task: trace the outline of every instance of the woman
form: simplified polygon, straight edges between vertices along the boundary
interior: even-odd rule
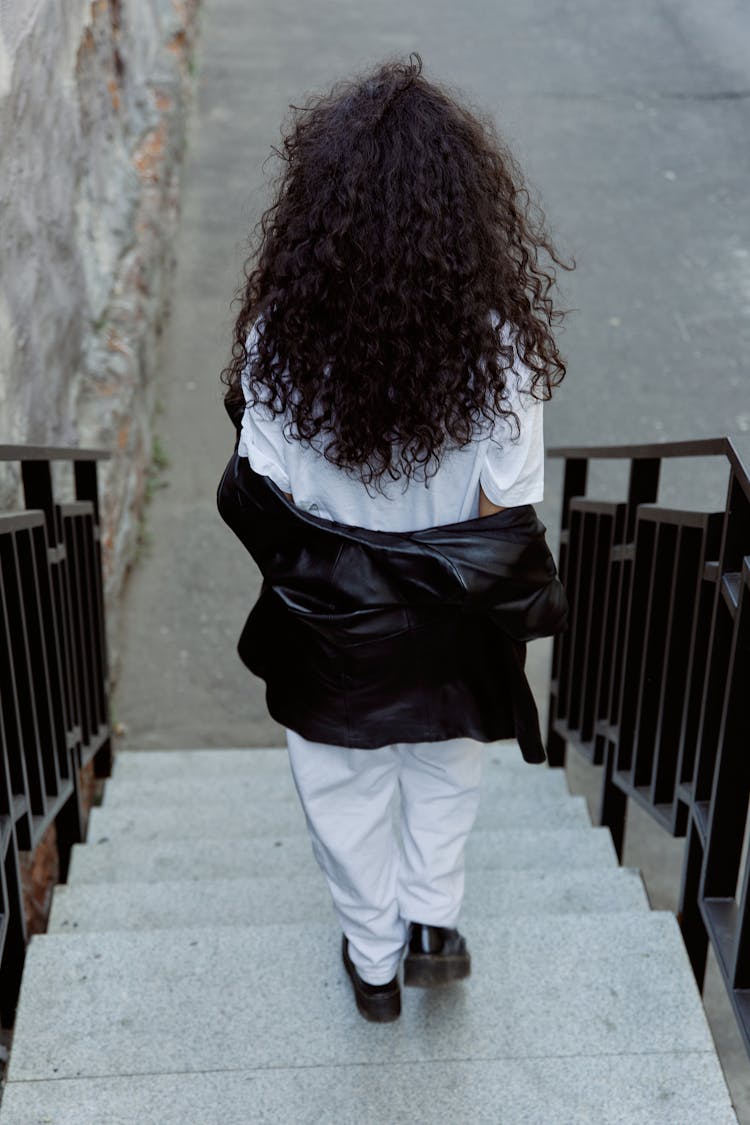
[[[419,55],[388,64],[296,109],[279,154],[285,163],[274,202],[262,219],[236,323],[232,361],[223,373],[227,408],[237,423],[237,450],[220,487],[219,508],[258,560],[266,582],[239,645],[244,662],[267,680],[269,709],[286,727],[291,767],[317,858],[328,883],[344,934],[342,954],[360,1012],[369,1020],[393,1020],[400,1012],[399,965],[403,956],[405,984],[440,985],[469,975],[471,956],[456,926],[463,894],[465,845],[477,812],[483,743],[532,729],[522,748],[529,761],[543,759],[533,705],[523,673],[523,639],[563,628],[562,597],[532,507],[543,495],[542,405],[566,371],[551,330],[560,315],[550,297],[558,257],[526,192],[518,167],[491,127],[423,76]],[[389,807],[397,787],[401,798],[401,842],[398,846]]]

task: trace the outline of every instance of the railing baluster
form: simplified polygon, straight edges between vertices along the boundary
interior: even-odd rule
[[[9,625],[10,659],[14,668],[15,689],[21,738],[21,743],[30,813],[34,817],[43,817],[45,812],[43,771],[38,728],[38,720],[25,614],[16,532],[0,541],[0,554],[2,558],[2,581],[7,593],[7,606]]]
[[[679,737],[679,755],[677,775],[679,789],[686,807],[692,803],[695,791],[694,776],[701,712],[705,686],[715,589],[714,580],[707,571],[707,567],[717,565],[712,561],[718,558],[723,520],[723,515],[711,514],[707,518],[702,545],[693,633],[691,638],[686,686]]]
[[[680,729],[687,679],[690,644],[694,632],[703,562],[701,552],[702,528],[679,527],[670,583],[671,587],[665,646],[661,691],[657,707],[650,800],[656,806],[670,806],[670,816],[676,815],[675,802]]]
[[[598,520],[595,513],[588,512],[584,508],[576,511],[579,528],[578,535],[580,540],[579,551],[577,596],[581,609],[571,641],[572,649],[570,660],[571,672],[566,709],[569,728],[580,731],[582,724],[582,707],[587,679],[591,674],[590,659],[592,618],[594,613],[596,586],[596,545]]]
[[[2,557],[5,552],[3,541],[4,537],[0,535],[0,684],[2,688],[2,707],[0,711],[3,727],[3,752],[9,780],[10,794],[10,810],[16,822],[20,848],[31,848],[31,828],[26,769],[23,753],[23,739],[20,723],[20,712],[11,640],[11,626],[3,577]]]
[[[699,892],[704,851],[702,837],[695,819],[690,817],[679,898],[678,918],[684,942],[699,989],[703,990],[709,942],[709,936],[699,904]]]
[[[661,462],[659,457],[643,459],[635,459],[631,461],[627,505],[625,536],[626,542],[633,542],[638,507],[643,504],[653,503],[657,499]]]
[[[610,557],[614,516],[612,512],[594,513],[595,525],[593,551],[593,563],[591,579],[591,598],[588,613],[589,624],[586,642],[586,669],[580,704],[580,718],[579,723],[582,744],[592,746],[591,753],[595,759],[595,731],[598,714],[598,699],[602,684],[601,675],[607,626],[608,586],[610,571]]]
[[[577,671],[577,651],[580,646],[579,634],[584,627],[582,618],[577,617],[571,621],[567,635],[567,658],[561,665],[558,681],[558,715],[566,719],[568,726],[572,726],[569,719],[571,695],[578,688]],[[583,519],[580,511],[572,509],[570,514],[566,577],[568,588],[573,591],[577,604],[581,601],[583,533]]]
[[[650,600],[646,620],[646,628],[638,728],[636,733],[632,769],[632,782],[637,787],[650,786],[653,774],[656,730],[658,725],[660,704],[663,700],[668,617],[674,591],[672,585],[678,548],[678,527],[655,520],[656,531],[651,580]]]
[[[58,794],[60,784],[57,755],[48,751],[55,746],[55,729],[52,711],[53,695],[45,641],[45,635],[41,613],[42,601],[33,546],[32,530],[17,534],[16,541],[24,604],[24,617],[26,626],[32,691],[37,722],[42,770],[44,774],[45,795],[54,797]]]
[[[620,667],[624,645],[623,615],[621,609],[625,596],[623,592],[624,577],[624,561],[621,554],[623,543],[626,507],[623,503],[615,507],[615,516],[609,548],[609,562],[607,582],[607,606],[601,652],[603,656],[597,692],[596,734],[598,745],[596,760],[603,761],[611,718],[614,713],[613,698],[620,675]]]
[[[718,753],[711,797],[701,896],[705,898],[733,898],[736,892],[750,791],[750,713],[747,706],[747,693],[750,682],[750,659],[746,648],[750,634],[750,605],[741,594],[734,621],[728,666],[729,672],[724,692],[718,746]]]
[[[565,696],[561,694],[559,681],[560,673],[566,666],[570,643],[569,633],[565,632],[554,637],[551,675],[552,679],[548,711],[547,757],[551,766],[560,767],[564,765],[565,757],[565,741],[558,732],[558,721],[562,714],[562,701]],[[568,533],[570,509],[572,497],[585,494],[588,466],[588,460],[571,458],[565,463],[559,556],[559,570],[562,581],[566,582],[569,568]]]
[[[89,680],[86,664],[86,645],[83,602],[86,594],[82,587],[83,577],[74,520],[66,513],[69,506],[65,505],[61,509],[66,554],[68,587],[72,628],[71,633],[77,690],[77,710],[81,731],[81,744],[86,747],[91,737],[91,728],[89,698]]]
[[[51,738],[54,746],[58,775],[64,782],[69,779],[69,759],[66,739],[67,725],[67,701],[65,695],[62,665],[62,656],[58,634],[57,619],[53,595],[51,569],[44,528],[33,528],[32,537],[39,601],[39,615],[44,635],[44,645],[47,656],[49,703],[51,726]]]
[[[0,861],[0,907],[3,917],[3,928],[0,949],[0,1018],[5,1027],[11,1023],[17,1000],[25,954],[27,935],[18,856],[19,843],[16,834],[14,820],[14,790],[8,767],[9,762],[2,714],[0,711]],[[0,620],[0,633],[2,633],[2,620]]]
[[[621,677],[621,689],[619,695],[619,711],[615,720],[619,729],[617,748],[616,771],[632,775],[634,746],[639,728],[645,671],[644,648],[653,589],[655,564],[655,525],[649,521],[639,520],[635,528],[635,553],[630,579],[626,615],[625,649]]]

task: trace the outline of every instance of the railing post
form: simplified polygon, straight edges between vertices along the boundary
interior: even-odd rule
[[[8,915],[4,938],[0,951],[0,1021],[5,1028],[11,1026],[18,999],[28,937],[26,927],[21,877],[18,859],[18,848],[14,830],[11,824],[11,836],[4,865],[5,884]]]
[[[77,460],[74,465],[76,495],[78,500],[91,502],[93,509],[94,549],[93,568],[93,578],[95,593],[96,642],[98,646],[102,684],[106,684],[109,673],[104,605],[104,593],[102,581],[103,567],[97,465],[96,460]],[[98,778],[104,778],[110,775],[113,763],[112,742],[109,736],[94,755],[94,775]],[[98,705],[109,728],[106,693],[98,691]]]
[[[56,521],[51,468],[50,460],[21,460],[21,470],[25,505],[26,509],[40,509],[44,512],[47,537],[47,547],[52,550],[59,546],[59,532]]]
[[[585,496],[587,483],[588,469],[588,460],[581,458],[573,458],[565,461],[565,467],[563,487],[563,497],[561,517],[561,530],[568,531],[570,518],[570,503],[573,498],[579,496]]]
[[[613,782],[613,773],[616,760],[616,745],[608,738],[605,743],[603,767],[601,783],[597,824],[609,828],[619,863],[623,862],[625,832],[627,817],[627,797],[624,791]]]
[[[564,659],[570,648],[568,634],[559,634],[554,637],[551,676],[551,687],[549,699],[546,753],[549,766],[553,768],[564,768],[566,753],[566,741],[556,728],[560,696],[559,682]],[[579,458],[572,458],[565,461],[559,555],[559,569],[561,581],[566,584],[568,576],[568,543],[570,519],[570,504],[573,497],[585,495],[588,469],[588,460]]]
[[[696,822],[690,817],[682,874],[677,916],[683,938],[699,990],[703,992],[709,941],[707,929],[699,905],[699,891],[704,852]]]
[[[93,506],[95,527],[100,528],[100,515],[97,474],[97,464],[95,460],[75,460],[74,465],[74,474],[76,497],[79,500],[91,502]]]
[[[626,516],[625,541],[630,544],[634,539],[637,511],[638,505],[655,502],[657,498],[660,473],[661,458],[654,458],[637,458],[632,460],[630,469]]]
[[[622,863],[627,819],[627,796],[621,787],[616,784],[614,775],[619,759],[623,701],[628,698],[625,676],[628,668],[627,651],[635,584],[635,561],[629,564],[629,582],[625,580],[628,570],[628,563],[623,559],[620,586],[620,594],[617,618],[617,636],[612,655],[613,662],[612,709],[610,713],[612,737],[608,737],[605,743],[604,767],[600,792],[599,823],[607,826],[610,830],[618,858]],[[653,502],[657,499],[661,462],[659,458],[631,459],[625,519],[623,550],[630,550],[634,545],[638,508],[640,504]]]
[[[81,784],[78,769],[74,769],[72,778],[73,784],[73,790],[55,818],[55,828],[59,870],[59,880],[62,884],[67,882],[68,873],[73,845],[85,841],[85,817],[82,799]]]

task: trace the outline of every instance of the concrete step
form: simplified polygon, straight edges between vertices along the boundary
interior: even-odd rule
[[[143,750],[134,749],[120,750],[115,754],[111,778],[122,780],[151,778],[152,779],[196,776],[200,777],[233,776],[239,771],[263,772],[288,771],[288,757],[286,748],[282,747],[267,748],[215,748],[197,749]]]
[[[122,806],[131,809],[143,806],[177,806],[202,801],[273,801],[282,800],[299,802],[286,757],[282,766],[257,770],[243,768],[234,772],[201,775],[197,773],[151,776],[147,769],[140,776],[123,779],[114,775],[105,783],[102,807]],[[487,761],[482,778],[483,795],[512,800],[526,796],[532,798],[551,796],[562,797],[570,795],[564,771],[522,763],[521,767],[494,758]]]
[[[731,1108],[699,996],[675,918],[667,912],[639,913],[502,918],[472,934],[473,976],[462,985],[437,991],[405,990],[403,1016],[394,1025],[370,1025],[358,1016],[339,956],[339,931],[335,923],[34,935],[28,949],[0,1123],[20,1125],[24,1098],[42,1099],[48,1116],[61,1080],[77,1080],[76,1125],[134,1118],[125,1103],[135,1077],[151,1083],[154,1075],[213,1074],[219,1104],[233,1094],[248,1121],[309,1121],[314,1107],[320,1120],[340,1120],[324,1100],[306,1104],[300,1097],[313,1068],[330,1068],[331,1087],[310,1086],[319,1100],[330,1097],[342,1072],[346,1084],[375,1083],[371,1097],[384,1103],[388,1067],[427,1063],[455,1069],[481,1056],[482,1100],[485,1111],[491,1087],[496,1115],[508,1096],[548,1114],[553,1103],[555,1121],[581,1120],[580,1104],[607,1106],[611,1121],[622,1122],[621,1106],[635,1104],[640,1116],[628,1120],[666,1122],[677,1104],[694,1122],[731,1123]],[[529,1079],[529,1067],[563,1059],[562,1085],[544,1101]],[[577,1064],[599,1061],[607,1088],[578,1084]],[[376,1116],[359,1091],[348,1108],[349,1120],[393,1120],[393,1115]],[[657,1071],[633,1103],[636,1071],[650,1055]],[[240,1089],[225,1086],[229,1075],[252,1070],[263,1074],[260,1087],[251,1079]],[[690,1060],[703,1084],[690,1083],[691,1106],[680,1099]],[[161,1099],[144,1120],[177,1120]],[[509,1096],[499,1078],[524,1060]],[[477,1120],[461,1100],[456,1120]],[[183,1120],[204,1122],[208,1119],[191,1106]],[[100,1079],[96,1106],[90,1100],[92,1079]],[[461,1094],[470,1099],[468,1070],[461,1080]],[[612,1060],[633,1060],[618,1071]],[[577,1108],[568,1116],[560,1110],[563,1103]],[[69,1110],[74,1093],[65,1089]]]
[[[54,891],[47,932],[79,932],[132,929],[160,929],[189,926],[232,925],[276,925],[281,918],[286,922],[312,922],[321,920],[332,910],[329,892],[321,873],[316,877],[292,876],[282,880],[267,877],[207,880],[56,885]],[[648,902],[638,869],[627,868],[551,872],[478,870],[467,881],[461,922],[470,934],[478,921],[533,913],[600,913],[648,910]]]
[[[152,780],[196,776],[200,779],[218,776],[232,777],[244,772],[254,774],[279,772],[288,773],[288,757],[286,748],[223,748],[156,750],[121,750],[116,753],[111,777],[118,780]],[[517,743],[512,739],[487,745],[485,759],[488,765],[506,765],[534,773],[545,771],[549,768],[545,764],[534,765],[524,762]]]
[[[281,879],[307,871],[317,870],[307,836],[300,833],[292,836],[270,835],[264,838],[229,839],[225,837],[174,839],[167,841],[120,840],[73,845],[68,880],[71,885],[83,882],[159,882],[165,880],[229,878],[263,875]],[[491,868],[499,870],[569,870],[618,866],[609,829],[593,827],[584,831],[579,828],[538,829],[479,829],[471,834],[467,847],[467,868]]]
[[[91,810],[87,833],[87,842],[125,837],[132,839],[151,840],[219,836],[235,838],[264,836],[274,832],[289,835],[307,832],[304,816],[298,802],[258,801],[245,802],[241,796],[234,795],[218,802],[211,793],[209,799],[180,805],[129,807],[121,805],[95,807]],[[585,798],[544,794],[532,800],[525,795],[520,799],[503,803],[489,799],[482,801],[477,819],[477,827],[497,828],[528,827],[580,827],[583,831],[591,827]],[[398,821],[398,806],[394,805],[394,820]]]
[[[616,1056],[505,1058],[477,1061],[389,1062],[370,1067],[341,1065],[310,1068],[241,1069],[204,1072],[13,1082],[5,1089],[0,1125],[37,1125],[46,1121],[59,1125],[239,1125],[262,1122],[272,1125],[328,1125],[411,1125],[416,1121],[429,1121],[430,1125],[521,1125],[737,1125],[718,1062],[710,1053],[669,1051],[658,1054],[622,1053]]]

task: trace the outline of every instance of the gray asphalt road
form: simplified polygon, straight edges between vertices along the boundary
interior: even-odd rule
[[[246,674],[235,656],[235,642],[258,585],[251,563],[215,513],[215,487],[233,444],[216,377],[227,355],[231,325],[230,299],[240,274],[246,233],[268,198],[263,164],[289,103],[389,54],[420,50],[428,73],[459,87],[469,99],[493,113],[539,193],[561,249],[575,256],[579,268],[564,279],[565,302],[575,308],[563,338],[570,374],[546,413],[546,443],[627,442],[734,434],[746,449],[750,432],[750,221],[748,124],[750,111],[750,16],[740,3],[687,0],[634,0],[626,5],[598,0],[541,0],[533,5],[483,0],[403,4],[285,0],[263,5],[242,0],[205,0],[196,103],[188,156],[173,308],[158,381],[165,408],[155,425],[171,461],[165,489],[157,493],[147,515],[152,546],[134,573],[127,593],[122,673],[115,704],[130,746],[256,745],[279,741],[280,733],[266,717],[260,685]],[[667,474],[667,496],[696,502],[721,495],[717,473],[686,474],[681,466]],[[550,461],[543,516],[554,536],[558,509],[559,465]],[[546,649],[535,654],[540,688],[546,671]]]

